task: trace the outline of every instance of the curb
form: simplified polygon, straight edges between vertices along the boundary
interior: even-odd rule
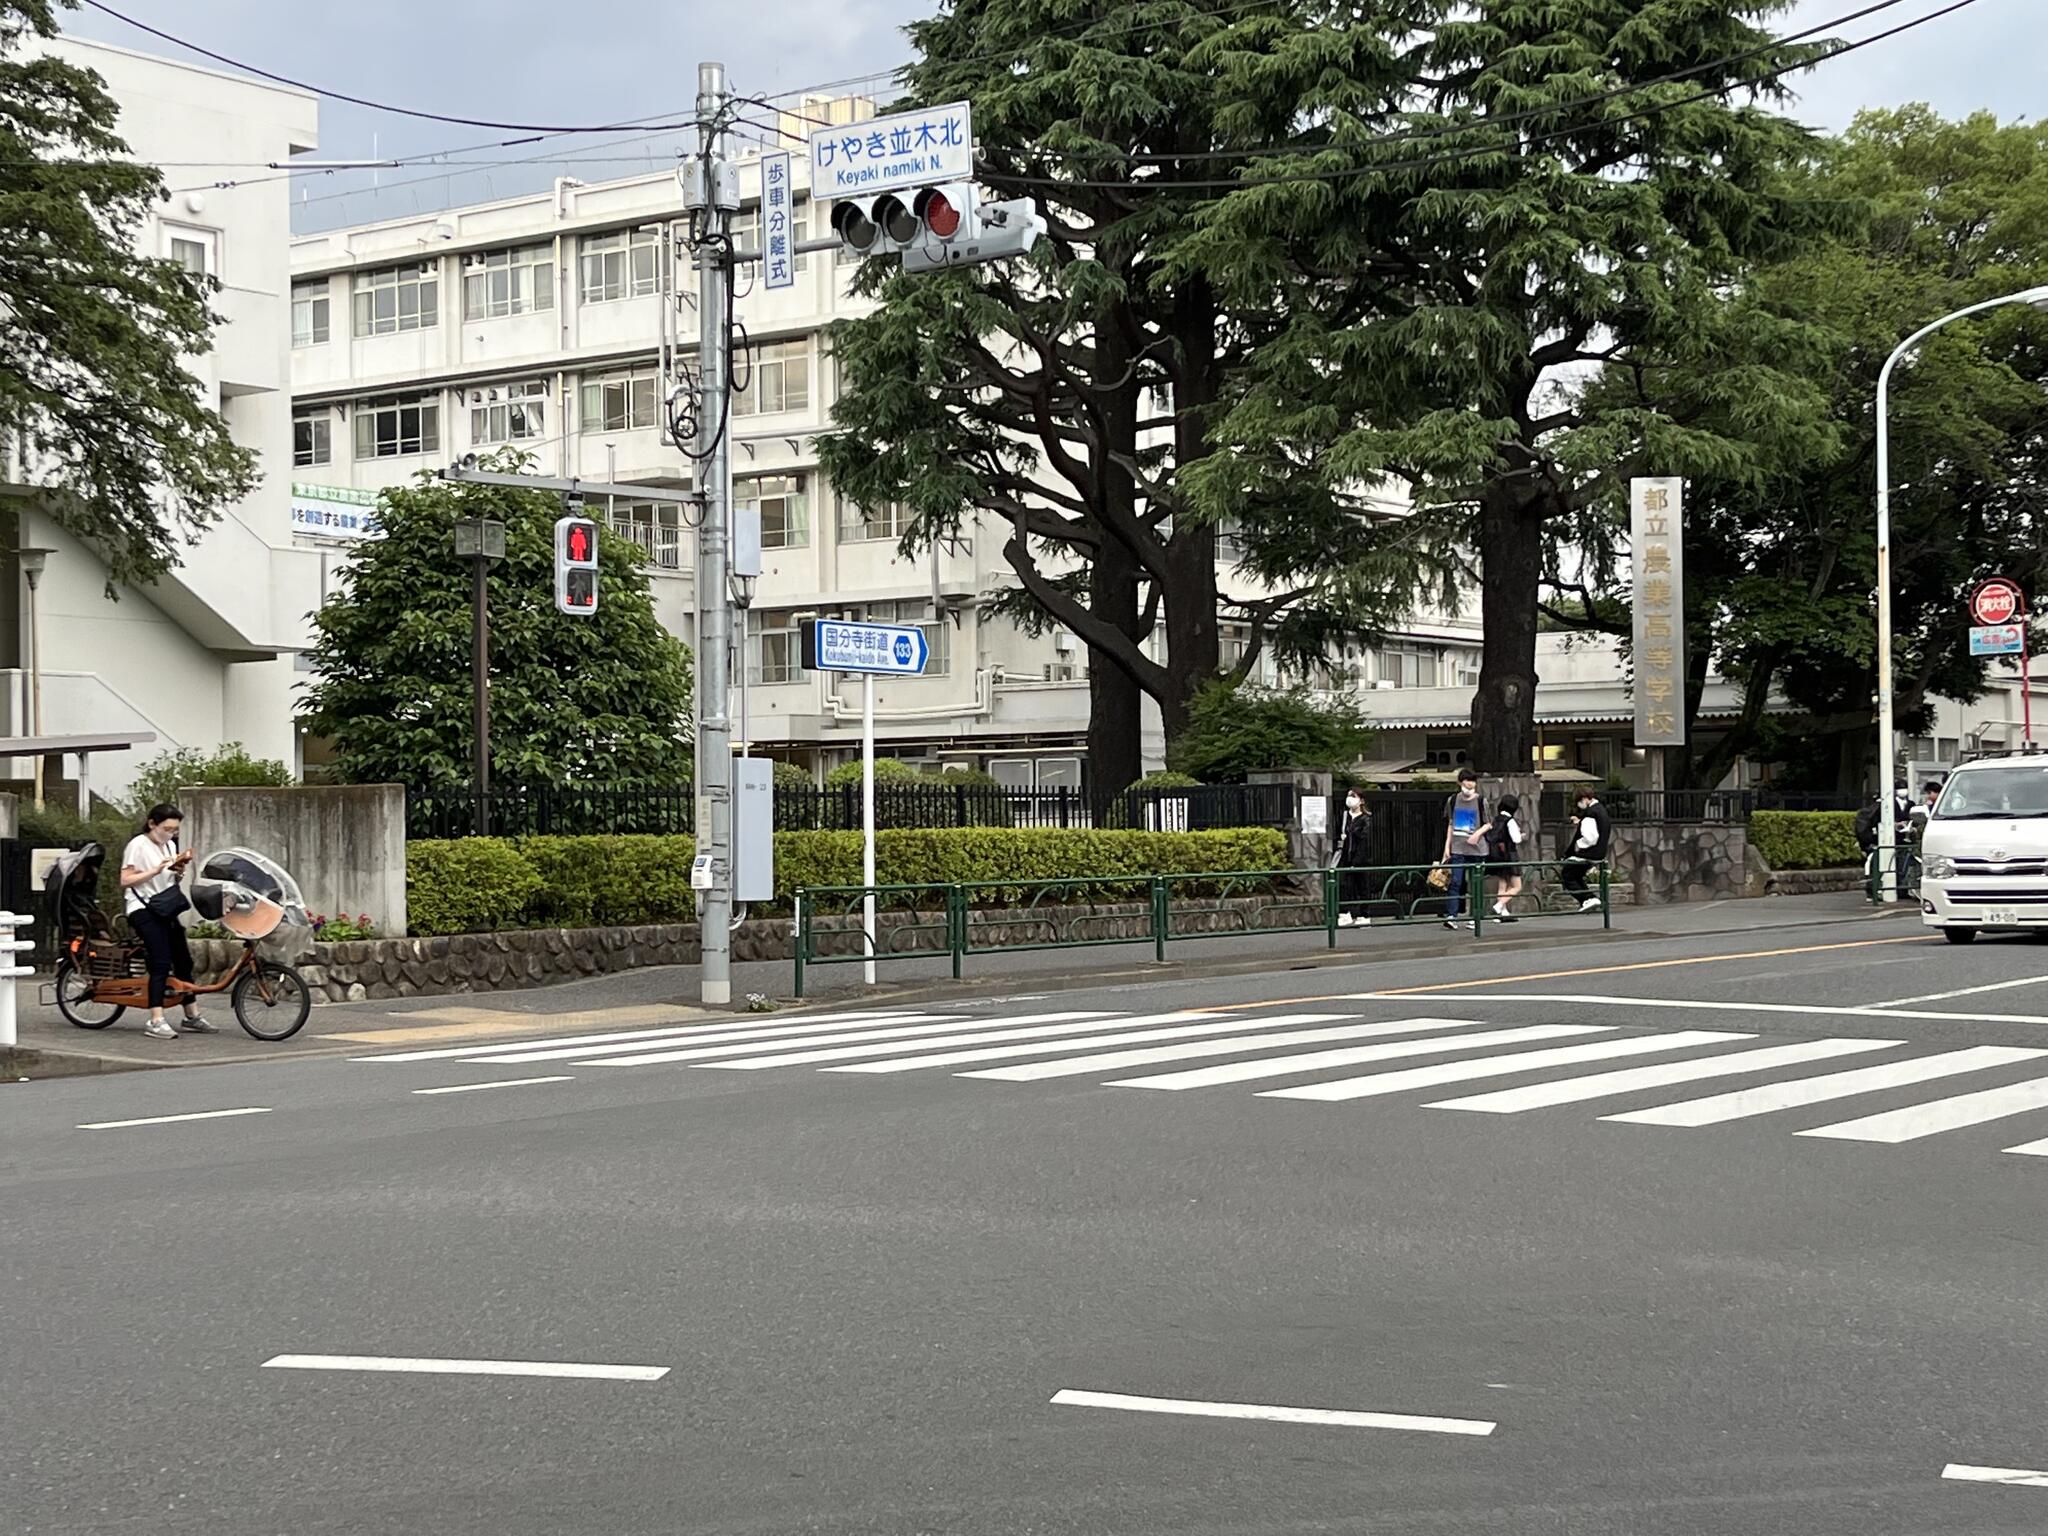
[[[149,1063],[82,1053],[50,1051],[33,1048],[17,1047],[0,1049],[0,1081],[28,1081],[96,1075],[145,1069]]]

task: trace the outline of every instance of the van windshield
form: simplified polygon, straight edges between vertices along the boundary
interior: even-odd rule
[[[1938,819],[2029,817],[2048,817],[2048,763],[1986,768],[1952,775],[1932,814]]]

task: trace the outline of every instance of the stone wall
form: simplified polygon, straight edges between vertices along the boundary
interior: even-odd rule
[[[404,789],[398,785],[272,787],[268,788],[180,788],[177,801],[185,814],[182,844],[201,856],[227,846],[246,847],[277,860],[295,877],[311,910],[328,915],[368,915],[380,933],[405,934],[407,926]]]
[[[1615,830],[1613,859],[1616,885],[1629,888],[1635,906],[1730,899],[1763,894],[1763,879],[1750,850],[1747,826],[1737,823],[1619,825]]]

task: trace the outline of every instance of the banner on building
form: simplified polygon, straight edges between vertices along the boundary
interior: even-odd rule
[[[382,536],[375,516],[380,493],[367,490],[294,483],[291,488],[291,525],[293,533],[318,538],[353,541]]]
[[[1634,742],[1638,747],[1685,745],[1685,685],[1686,669],[1683,594],[1682,479],[1660,477],[1631,480],[1631,529],[1633,586]]]

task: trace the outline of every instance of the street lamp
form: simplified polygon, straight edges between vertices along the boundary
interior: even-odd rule
[[[1879,795],[1883,813],[1877,818],[1880,899],[1888,903],[1897,900],[1897,872],[1894,861],[1895,825],[1889,801],[1893,793],[1897,766],[1894,755],[1890,557],[1888,414],[1889,380],[1894,367],[1929,335],[1957,320],[2018,302],[2048,311],[2048,285],[2042,285],[1964,307],[1937,319],[1909,336],[1892,352],[1879,373],[1876,402],[1877,456],[1877,678],[1879,717]],[[2030,680],[2022,678],[2022,687],[2030,687]]]
[[[22,547],[17,554],[19,566],[28,588],[30,685],[30,735],[40,737],[43,733],[41,682],[41,657],[38,590],[51,550],[45,547]],[[40,750],[34,758],[34,806],[40,812],[45,808],[46,760]],[[81,806],[81,814],[86,814],[90,808]]]

